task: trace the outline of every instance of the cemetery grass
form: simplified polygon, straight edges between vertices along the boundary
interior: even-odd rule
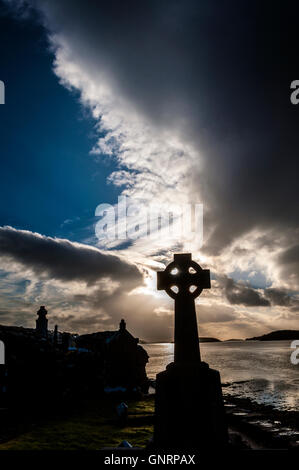
[[[79,408],[63,418],[55,417],[35,426],[30,430],[0,445],[0,450],[27,450],[31,451],[40,450],[99,450],[104,447],[116,447],[124,440],[129,441],[131,445],[138,447],[145,447],[153,434],[154,404],[154,397],[149,396],[139,400],[126,400],[129,407],[128,421],[122,426],[118,423],[115,408],[120,403],[121,399],[104,398],[94,399],[83,402]]]

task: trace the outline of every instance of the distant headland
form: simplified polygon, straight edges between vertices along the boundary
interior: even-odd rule
[[[199,341],[200,343],[211,342],[220,342],[222,341],[216,338],[210,337],[199,337]]]
[[[294,340],[299,339],[299,330],[277,330],[264,335],[250,338],[247,338],[246,341],[254,340],[259,341],[264,341],[285,340]]]

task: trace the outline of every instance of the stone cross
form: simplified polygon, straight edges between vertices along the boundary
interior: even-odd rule
[[[206,269],[204,270],[197,263],[192,260],[192,256],[189,254],[174,254],[174,261],[167,266],[165,270],[157,273],[157,289],[166,291],[168,295],[175,300],[175,334],[174,363],[188,363],[188,364],[200,361],[200,353],[196,314],[194,299],[199,296],[204,288],[210,288],[210,271]]]

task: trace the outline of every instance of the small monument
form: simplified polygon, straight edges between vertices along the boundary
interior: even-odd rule
[[[36,332],[41,336],[45,338],[47,338],[48,334],[48,320],[46,317],[47,313],[48,313],[44,306],[41,306],[37,313],[38,317],[38,318],[36,321]]]
[[[191,254],[175,254],[173,262],[169,264],[163,272],[158,272],[157,286],[158,290],[165,290],[169,296],[175,300],[175,325],[174,362],[169,364],[163,372],[156,375],[156,397],[154,441],[155,446],[159,448],[171,448],[178,449],[183,448],[196,449],[202,451],[213,448],[218,449],[226,446],[228,438],[224,410],[220,377],[219,372],[209,368],[208,364],[201,361],[194,299],[199,296],[204,288],[210,288],[210,270],[204,270],[192,260]]]

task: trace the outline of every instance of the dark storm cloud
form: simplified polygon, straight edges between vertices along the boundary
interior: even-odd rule
[[[218,277],[219,287],[222,288],[227,299],[232,304],[240,304],[246,306],[276,306],[287,307],[293,311],[297,311],[299,306],[299,301],[287,289],[267,288],[263,290],[257,290],[247,284],[241,282],[237,282],[231,278],[223,276]]]
[[[196,198],[199,191],[206,208],[206,223],[215,229],[205,248],[210,253],[217,253],[238,236],[255,227],[281,229],[298,227],[299,222],[296,208],[298,196],[297,185],[299,143],[297,132],[299,121],[299,110],[290,103],[290,82],[299,77],[297,56],[298,42],[296,15],[288,2],[189,1],[141,1],[45,0],[33,0],[29,3],[43,11],[48,29],[65,37],[83,66],[92,71],[104,70],[113,85],[115,93],[120,93],[161,127],[176,128],[186,140],[200,149],[203,161],[202,169],[190,176],[190,185]]]
[[[248,286],[241,283],[236,283],[233,279],[229,278],[225,278],[223,281],[224,285],[224,289],[225,295],[228,301],[232,304],[239,304],[247,306],[270,306],[270,301],[262,296],[258,291]]]
[[[127,289],[132,289],[142,283],[142,275],[139,270],[135,266],[116,256],[110,254],[104,253],[97,249],[78,243],[73,243],[67,240],[48,237],[27,231],[17,230],[11,227],[0,227],[0,256],[13,260],[32,270],[36,275],[45,276],[51,279],[55,279],[65,281],[83,281],[90,285],[94,284],[102,278],[109,278],[115,281],[121,282]]]
[[[289,265],[297,265],[298,267],[299,261],[299,245],[297,244],[296,244],[286,250],[282,253],[280,254],[279,258],[282,264]]]
[[[158,304],[154,297],[142,294],[128,295],[131,290],[143,284],[143,277],[137,267],[115,255],[104,253],[96,248],[62,239],[48,237],[27,231],[17,230],[11,227],[0,227],[0,260],[19,263],[30,270],[42,280],[77,281],[83,281],[90,285],[99,287],[86,294],[71,293],[60,299],[59,305],[50,298],[46,303],[49,313],[49,319],[52,325],[58,323],[61,327],[71,331],[86,332],[105,329],[116,329],[122,317],[125,317],[130,329],[141,337],[150,340],[170,340],[173,336],[173,318],[155,315],[154,311]],[[33,302],[23,300],[21,295],[19,302],[15,299],[8,309],[0,309],[0,322],[31,326],[34,312]],[[100,281],[109,282],[108,279],[119,283],[115,290],[106,290]],[[9,302],[0,296],[0,299],[4,305]],[[42,293],[43,300],[48,294]],[[12,271],[19,271],[14,266]],[[30,273],[26,273],[26,277],[30,277]],[[25,305],[28,309],[23,312]]]
[[[265,296],[268,298],[271,303],[271,305],[286,306],[290,306],[292,302],[292,300],[290,296],[287,291],[274,288],[268,288],[263,292],[265,292]]]
[[[280,252],[276,259],[277,263],[279,267],[279,274],[281,279],[283,283],[285,283],[293,288],[298,290],[299,286],[299,244],[295,243],[297,244],[293,244]]]

